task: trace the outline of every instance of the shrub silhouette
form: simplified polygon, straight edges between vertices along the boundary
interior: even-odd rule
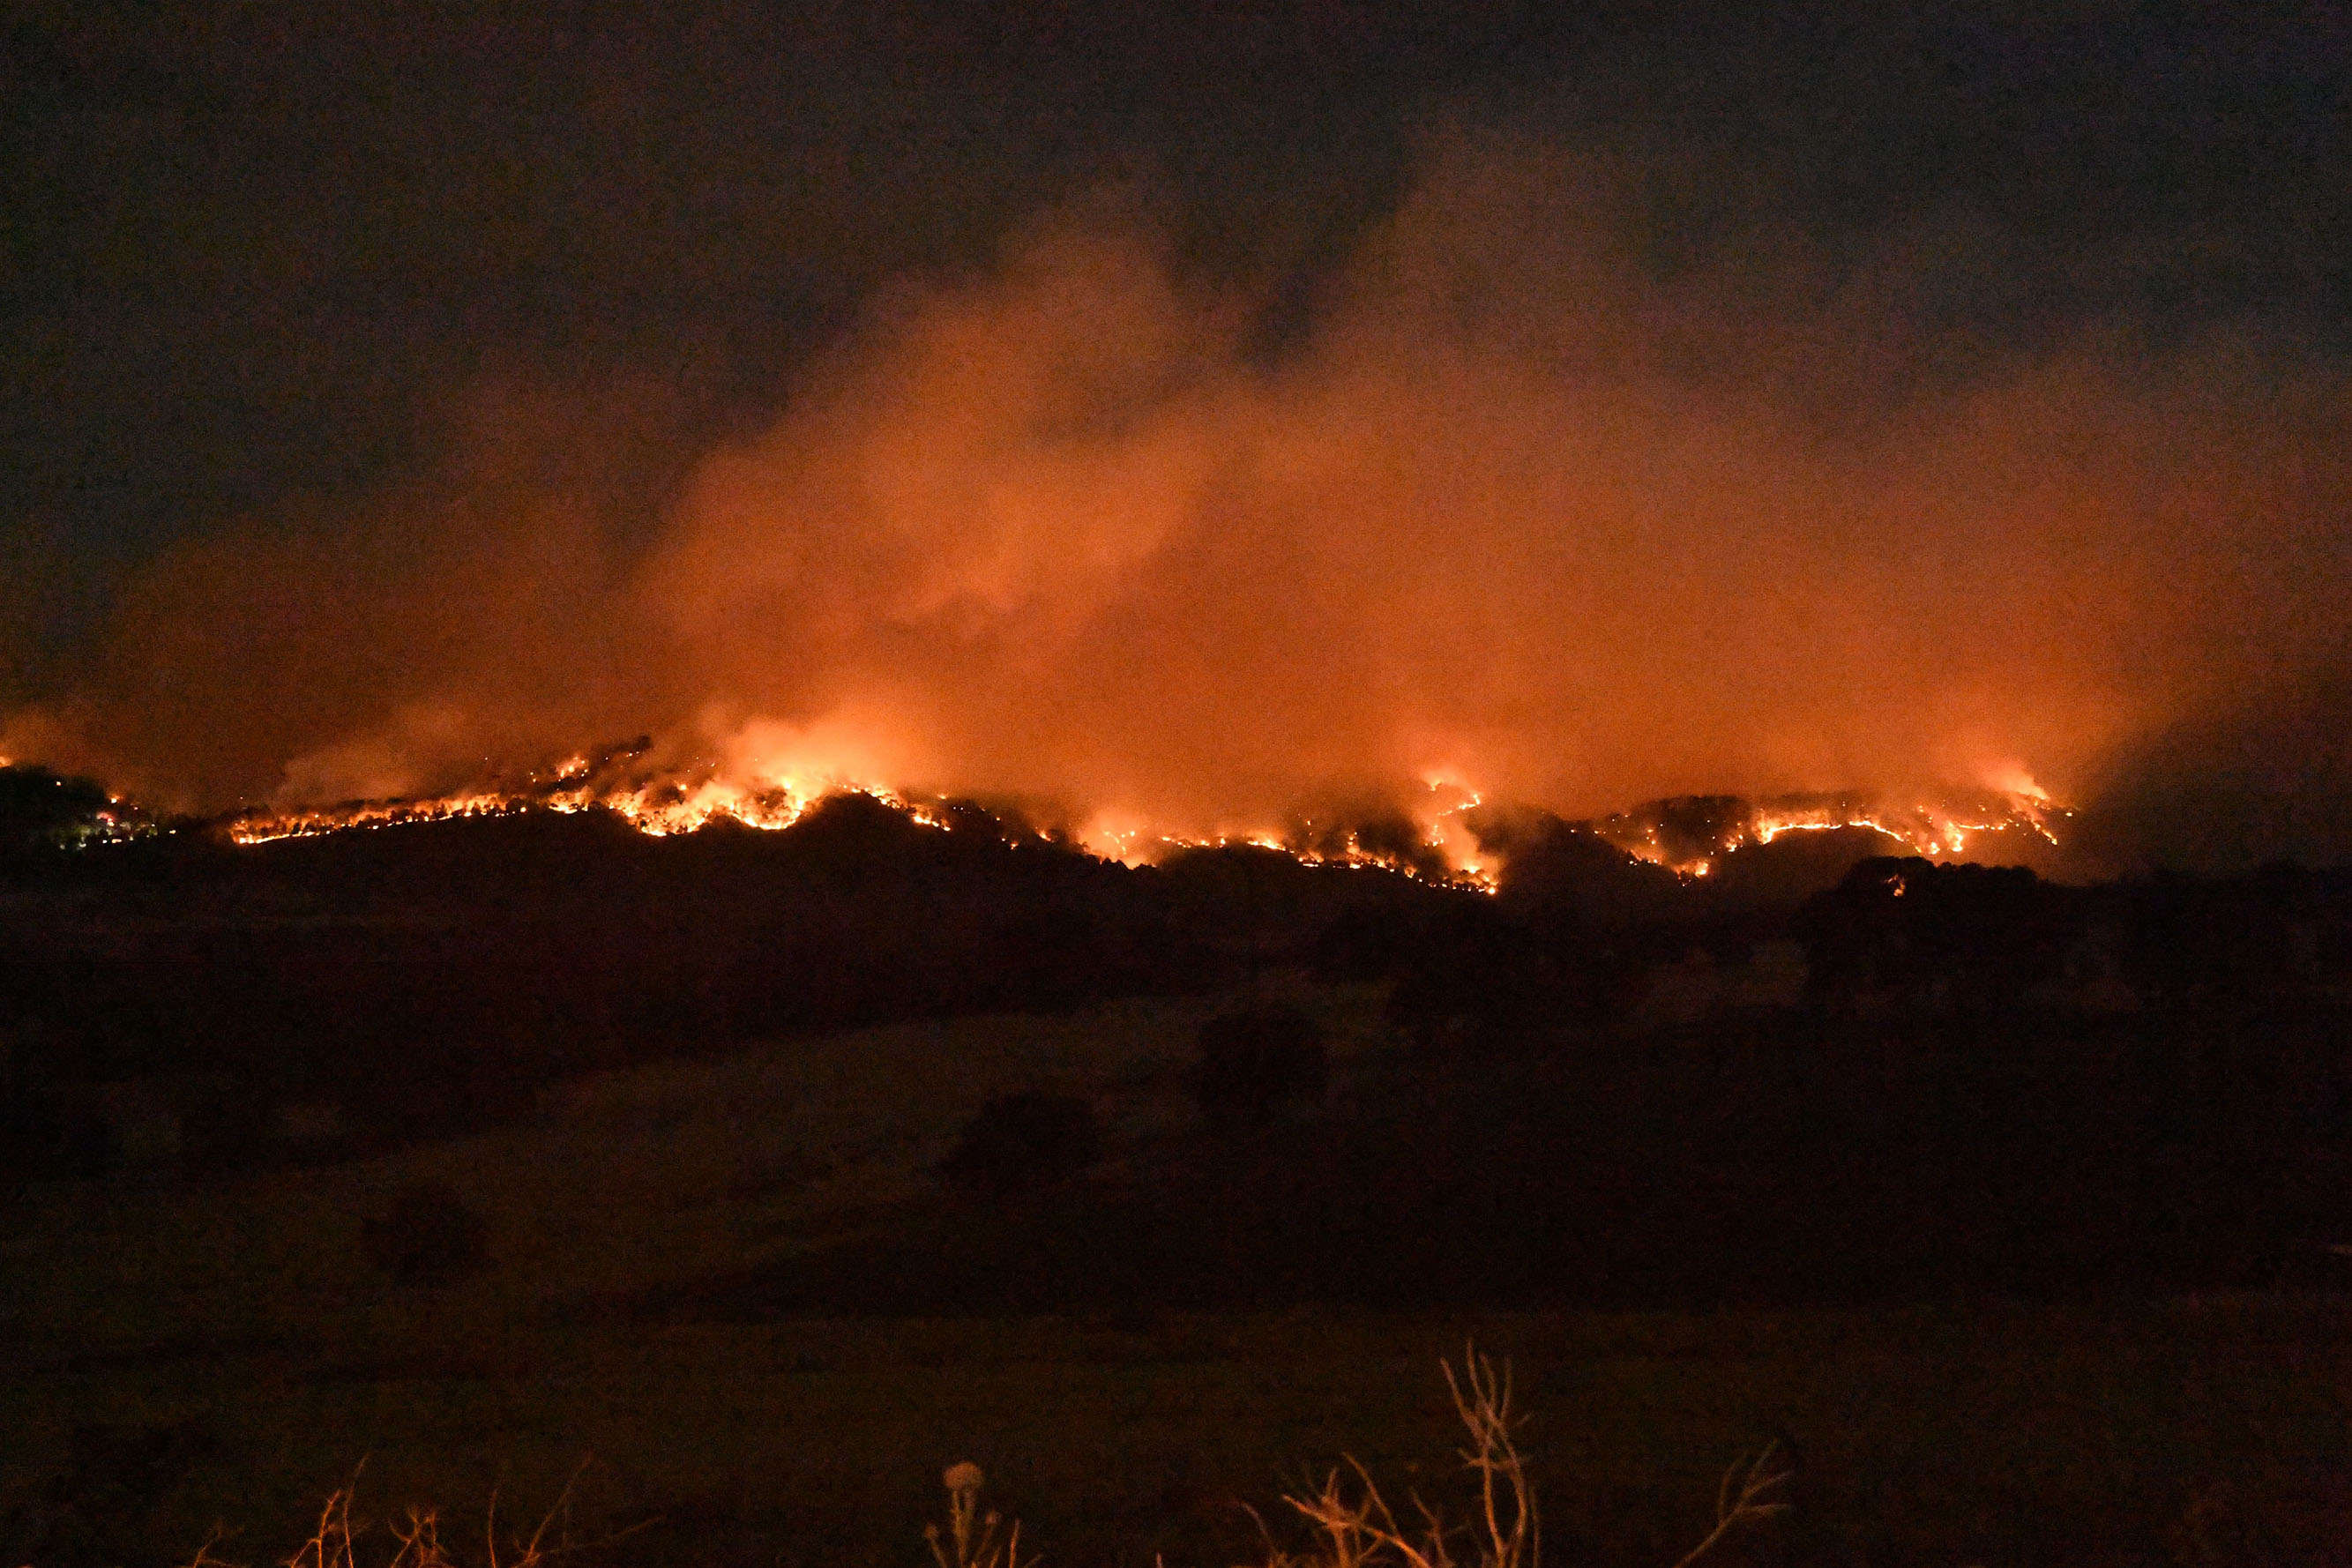
[[[1101,1138],[1096,1115],[1089,1102],[1073,1096],[1031,1091],[991,1100],[963,1126],[955,1146],[937,1169],[950,1184],[975,1192],[999,1195],[1053,1185],[1080,1173],[1101,1159]]]
[[[1311,1018],[1293,1008],[1277,1006],[1229,1015],[1204,1023],[1199,1033],[1200,1058],[1192,1081],[1195,1096],[1208,1120],[1221,1126],[1265,1124],[1287,1100],[1320,1100],[1328,1084],[1328,1063],[1323,1031]]]
[[[488,1268],[487,1226],[481,1217],[444,1184],[422,1180],[401,1189],[382,1216],[364,1221],[362,1242],[371,1263],[403,1285],[442,1285],[475,1277]]]

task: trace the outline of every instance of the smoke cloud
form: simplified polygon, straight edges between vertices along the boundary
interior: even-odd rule
[[[1644,247],[1635,169],[1544,142],[1459,132],[1431,139],[1406,195],[1317,281],[1306,325],[1268,341],[1268,291],[1203,278],[1131,195],[1082,203],[1026,226],[989,272],[908,283],[869,303],[856,331],[803,367],[780,415],[710,450],[683,451],[658,385],[552,386],[493,377],[458,397],[440,462],[362,502],[226,523],[152,561],[120,599],[102,650],[68,688],[0,719],[0,752],[93,772],[158,804],[192,809],[432,792],[644,731],[665,766],[830,774],[1194,832],[1261,824],[1315,801],[1374,796],[1436,775],[1576,816],[1668,794],[2009,784],[2029,776],[2063,801],[2123,800],[2102,851],[2118,865],[2158,857],[2211,810],[2173,784],[2254,748],[2286,822],[2327,820],[2344,773],[2327,728],[2277,719],[2342,664],[2351,594],[2352,410],[2340,367],[2225,323],[2158,346],[2127,321],[2084,318],[2021,342],[1973,335],[1927,307],[1999,254],[1958,230],[1880,237],[1860,265],[1760,231],[1698,265],[1663,266]]]

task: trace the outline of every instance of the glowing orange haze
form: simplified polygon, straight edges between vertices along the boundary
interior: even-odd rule
[[[827,779],[1046,804],[1100,843],[1137,831],[1213,835],[1437,778],[1579,816],[1683,793],[2039,784],[2079,802],[2150,736],[2331,669],[2346,610],[2347,403],[2339,382],[2216,344],[2156,356],[2091,340],[1937,377],[1948,346],[1901,329],[1899,266],[1832,289],[1788,258],[1758,257],[1751,273],[1657,284],[1614,263],[1607,189],[1543,151],[1464,144],[1435,155],[1416,193],[1355,257],[1307,341],[1277,353],[1245,353],[1246,305],[1176,279],[1147,227],[1100,209],[1047,223],[1013,247],[996,276],[897,298],[804,378],[773,427],[699,458],[644,530],[624,514],[648,466],[631,391],[583,399],[478,389],[447,471],[383,494],[359,514],[229,527],[155,563],[123,604],[110,654],[67,700],[6,716],[0,751],[88,770],[164,805],[302,804],[444,791],[594,742],[649,731],[655,763],[732,786]]]

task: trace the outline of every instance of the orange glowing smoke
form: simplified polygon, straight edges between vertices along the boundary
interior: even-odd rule
[[[425,799],[386,814],[508,809],[486,774],[599,735],[651,733],[638,784],[532,784],[539,805],[604,805],[657,832],[727,816],[775,826],[828,789],[1018,802],[1102,854],[1131,858],[1169,842],[1293,842],[1314,801],[1379,799],[1402,810],[1452,873],[1485,870],[1458,805],[1476,791],[1579,818],[1703,789],[1761,799],[1843,790],[1849,804],[1759,814],[1739,841],[1860,823],[1943,856],[2042,805],[2004,781],[2022,757],[2061,798],[2095,805],[2120,763],[2174,727],[2334,668],[2352,603],[2340,519],[2352,505],[2352,451],[2342,382],[2218,337],[2160,353],[2089,335],[1958,361],[1906,321],[1902,252],[1835,273],[1760,248],[1734,275],[1656,276],[1636,266],[1639,192],[1587,153],[1463,137],[1433,144],[1412,192],[1330,281],[1308,331],[1276,353],[1250,335],[1259,300],[1197,282],[1147,225],[1090,208],[1016,237],[994,274],[898,291],[798,381],[766,426],[682,459],[643,388],[481,386],[465,399],[446,461],[338,516],[226,526],[160,559],[120,602],[113,640],[73,689],[0,713],[0,743],[176,809],[264,805],[288,830],[341,799]],[[1398,857],[1339,835],[1300,850],[1343,862]],[[1944,805],[1941,779],[1995,793],[1985,810]]]

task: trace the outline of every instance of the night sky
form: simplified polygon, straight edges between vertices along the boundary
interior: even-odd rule
[[[1199,827],[1441,773],[1564,810],[1607,810],[1654,794],[2035,781],[2090,808],[2118,861],[2352,853],[2345,629],[2352,601],[2351,15],[2343,8],[1935,7],[1933,20],[1827,9],[1318,4],[1190,6],[13,6],[1,41],[0,754],[85,771],[174,807],[431,791],[638,732],[680,765],[821,768]]]

